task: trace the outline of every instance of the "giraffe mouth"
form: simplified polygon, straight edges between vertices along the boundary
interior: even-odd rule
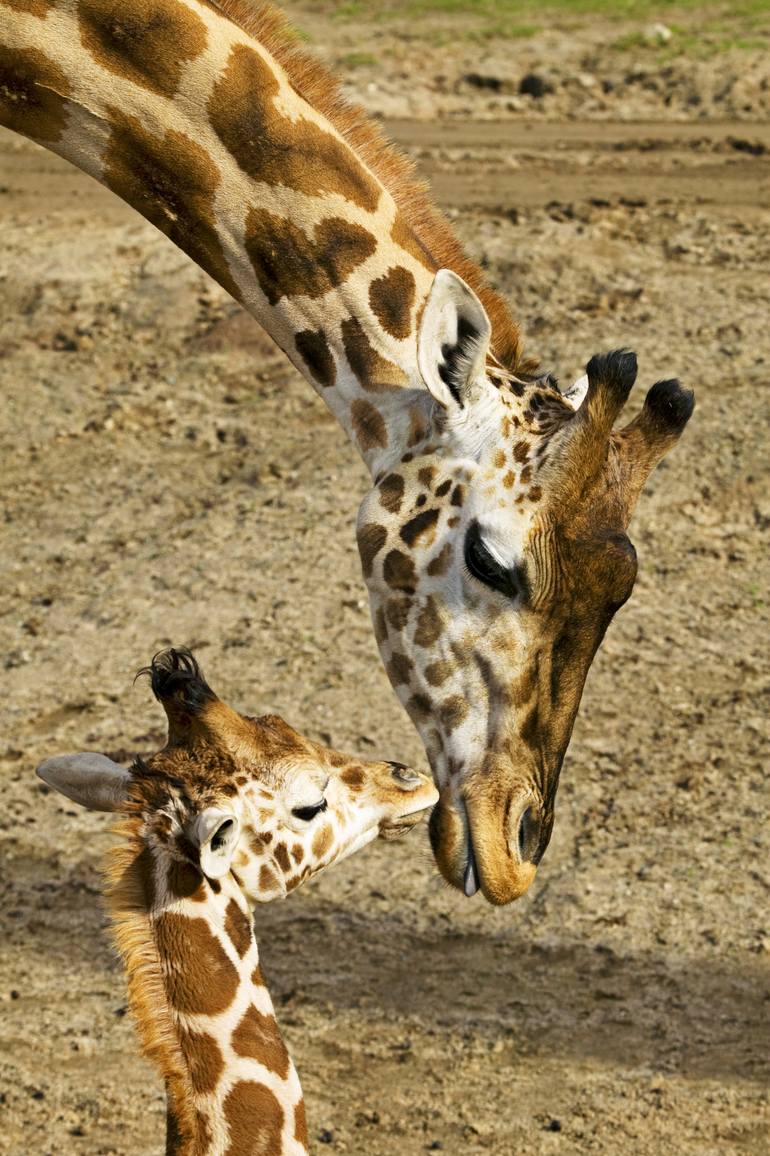
[[[466,897],[471,898],[479,891],[481,885],[480,883],[478,866],[476,859],[470,832],[467,833],[467,861],[463,881],[463,890]]]
[[[399,823],[381,827],[379,833],[379,837],[386,841],[392,841],[397,839],[408,833],[416,824],[417,820],[413,822],[399,822]]]
[[[381,823],[379,833],[379,837],[387,841],[398,839],[407,833],[422,821],[426,813],[427,808],[424,806],[405,816],[401,816],[395,820]]]
[[[487,901],[496,906],[509,903],[523,895],[534,879],[536,865],[531,862],[521,862],[514,858],[506,832],[495,808],[485,808],[482,798],[459,798],[447,789],[431,815],[430,834],[435,860],[441,873],[448,882],[470,899],[481,891]]]

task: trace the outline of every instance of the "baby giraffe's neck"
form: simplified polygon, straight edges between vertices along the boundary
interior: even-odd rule
[[[137,1019],[145,1053],[156,1063],[165,1082],[168,1102],[167,1156],[244,1156],[256,1152],[279,1156],[306,1156],[308,1150],[304,1103],[297,1075],[279,1031],[272,1003],[261,974],[249,907],[231,874],[220,881],[207,881],[194,868],[143,842],[135,822],[127,824],[128,839],[113,854],[109,897],[117,945],[126,963],[131,1007]]]

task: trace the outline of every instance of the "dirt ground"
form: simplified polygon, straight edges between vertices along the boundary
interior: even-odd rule
[[[634,597],[618,616],[594,665],[560,787],[555,834],[531,894],[501,911],[448,891],[433,869],[425,832],[370,849],[256,920],[264,963],[306,1093],[314,1148],[361,1156],[415,1156],[426,1151],[503,1156],[741,1156],[768,1152],[768,801],[762,761],[767,729],[767,478],[770,281],[770,145],[767,55],[749,44],[708,57],[658,54],[630,23],[553,15],[526,38],[476,37],[463,18],[385,20],[310,3],[289,5],[316,46],[417,159],[466,242],[522,317],[530,348],[569,382],[594,351],[629,343],[639,354],[643,384],[676,374],[697,389],[698,409],[682,444],[650,482],[632,527],[642,566]],[[352,522],[365,472],[320,402],[261,334],[190,262],[110,195],[42,150],[6,134],[0,137],[0,457],[3,475],[0,610],[3,680],[2,773],[0,1151],[18,1156],[146,1156],[163,1151],[164,1098],[154,1072],[139,1056],[99,902],[99,862],[110,841],[108,818],[78,812],[39,786],[32,769],[43,756],[84,746],[127,757],[155,749],[163,716],[131,674],[165,643],[192,644],[218,692],[251,713],[276,710],[310,734],[364,754],[422,761],[419,745],[380,668],[356,555]],[[548,82],[541,98],[519,91],[528,72]]]

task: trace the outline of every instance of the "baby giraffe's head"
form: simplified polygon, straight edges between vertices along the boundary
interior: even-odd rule
[[[231,873],[250,904],[281,898],[319,870],[363,847],[379,835],[391,838],[410,829],[438,799],[430,777],[394,762],[363,762],[306,739],[276,715],[250,719],[228,706],[210,689],[190,651],[173,649],[158,654],[145,671],[169,721],[167,746],[147,759],[138,759],[129,770],[101,754],[86,752],[54,757],[43,762],[36,771],[47,784],[88,809],[123,812],[141,821],[140,839],[154,857],[168,857],[170,869],[164,874],[172,899],[193,896],[203,876],[215,881]]]

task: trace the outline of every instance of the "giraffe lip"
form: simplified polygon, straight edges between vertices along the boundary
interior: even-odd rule
[[[408,813],[392,820],[384,820],[380,825],[379,836],[386,840],[396,839],[405,834],[420,822],[425,814],[432,808],[433,802],[423,802]]]
[[[420,820],[422,812],[418,811],[389,824],[381,824],[379,832],[379,837],[387,841],[397,839],[411,830]]]
[[[386,841],[390,841],[398,839],[412,829],[415,823],[400,822],[400,823],[380,827],[379,837]]]

